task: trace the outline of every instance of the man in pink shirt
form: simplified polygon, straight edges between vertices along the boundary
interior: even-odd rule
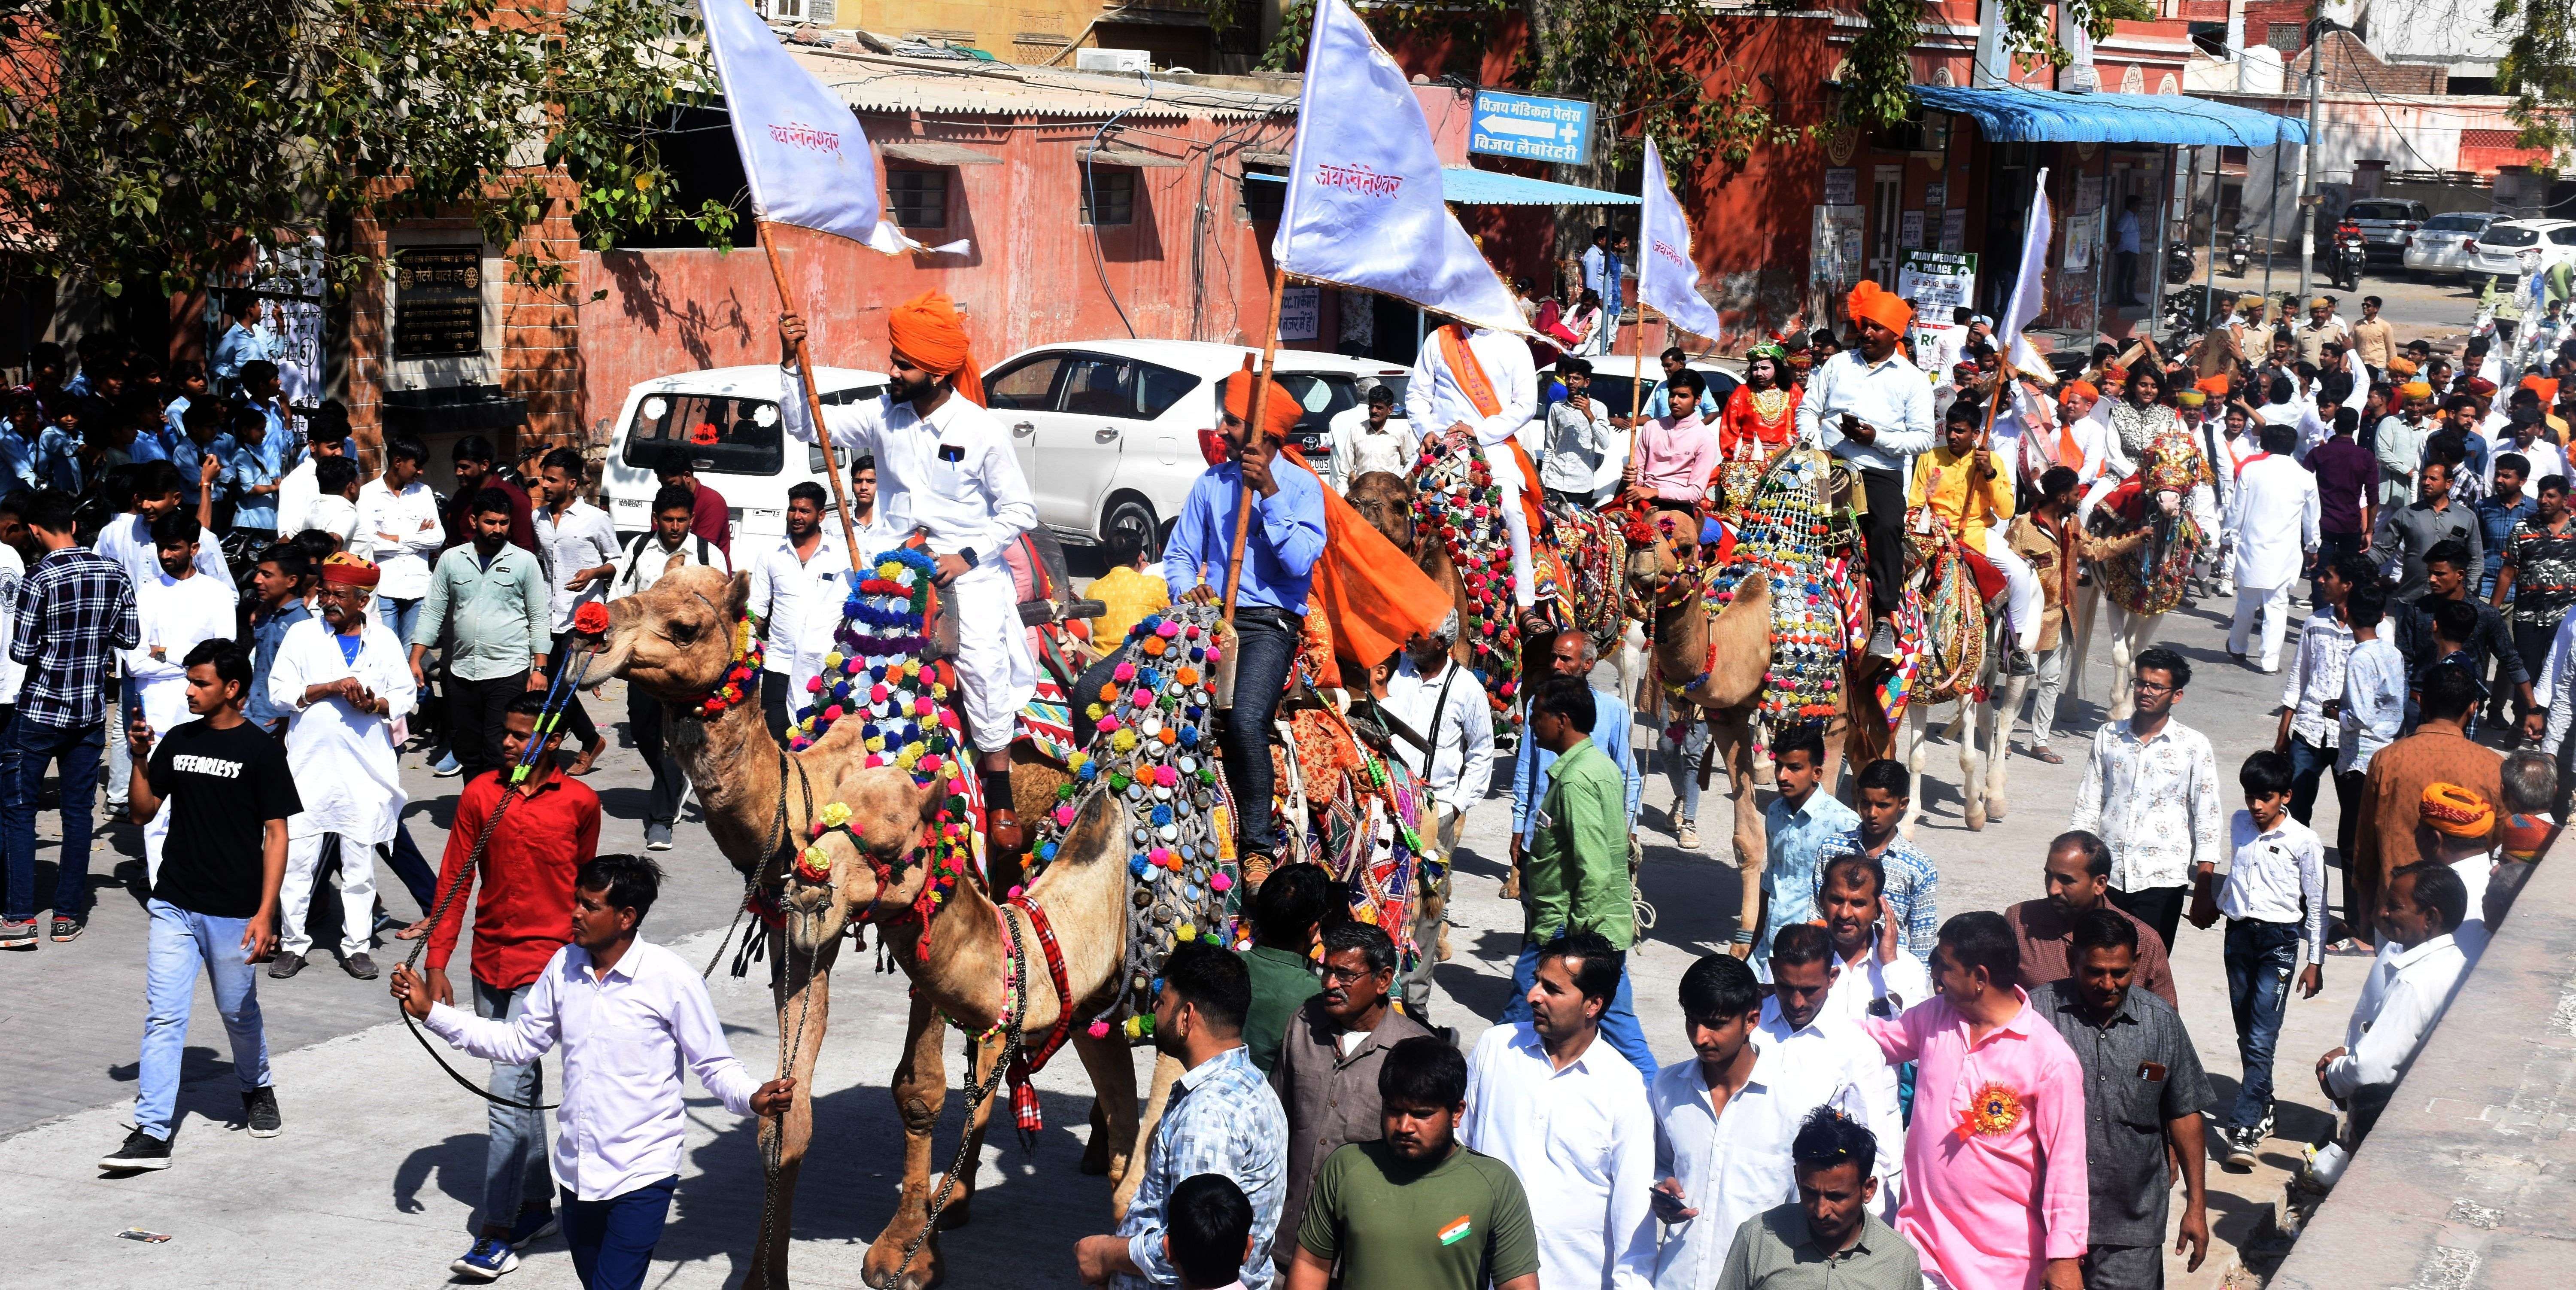
[[[1941,927],[1931,965],[1938,996],[1894,1018],[1866,1020],[1864,1026],[1891,1063],[1917,1062],[1916,1100],[1905,1148],[1905,1191],[1895,1226],[1922,1256],[1927,1283],[1962,1290],[2082,1290],[2090,1211],[2082,1068],[2071,1049],[2016,985],[2019,950],[2009,924],[1999,914],[1981,911],[1954,916]]]
[[[1647,504],[1685,510],[1697,508],[1720,461],[1718,438],[1697,410],[1706,386],[1699,373],[1685,366],[1666,380],[1671,415],[1644,420],[1636,430],[1634,458],[1628,464],[1623,499],[1634,505]]]

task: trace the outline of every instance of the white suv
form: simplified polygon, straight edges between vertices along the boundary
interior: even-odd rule
[[[2520,256],[2524,251],[2537,251],[2540,268],[2563,261],[2576,260],[2576,221],[2561,219],[2513,219],[2494,222],[2475,239],[2474,249],[2467,252],[2463,267],[2471,285],[2477,285],[2487,278],[2512,278],[2521,273]]]
[[[788,489],[799,481],[824,479],[825,469],[820,448],[787,439],[777,409],[783,383],[776,365],[711,369],[656,378],[634,385],[625,398],[602,475],[600,495],[621,538],[651,528],[650,502],[659,485],[656,468],[665,452],[685,447],[699,479],[723,497],[730,511],[734,535],[741,542],[782,537]],[[819,387],[826,406],[877,398],[889,379],[871,371],[823,367]]]
[[[1107,339],[1059,342],[1033,347],[991,367],[983,376],[989,409],[1008,427],[1042,524],[1067,539],[1096,544],[1117,530],[1137,535],[1148,552],[1160,552],[1193,483],[1205,470],[1197,432],[1217,426],[1216,389],[1254,351],[1232,344],[1166,340]],[[1283,348],[1278,355],[1279,382],[1298,398],[1302,412],[1293,432],[1301,452],[1319,469],[1326,468],[1332,415],[1364,404],[1363,379],[1387,385],[1396,392],[1399,418],[1408,370],[1390,363]]]

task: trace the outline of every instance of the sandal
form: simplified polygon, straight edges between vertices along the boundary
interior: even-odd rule
[[[2033,745],[2024,748],[2025,755],[2049,765],[2063,765],[2065,758],[2045,745]]]
[[[2330,944],[2325,951],[2327,955],[2337,957],[2357,957],[2372,958],[2376,956],[2377,947],[2349,938]]]

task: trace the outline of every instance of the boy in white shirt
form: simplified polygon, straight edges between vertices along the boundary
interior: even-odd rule
[[[301,528],[280,534],[286,539],[304,531],[319,531],[329,534],[339,542],[339,550],[364,555],[356,547],[359,524],[357,501],[361,480],[357,463],[349,458],[325,454],[310,461],[316,477],[316,496],[305,502],[299,518]]]
[[[185,659],[200,641],[233,638],[236,630],[236,595],[232,585],[204,573],[196,566],[202,531],[194,515],[174,510],[153,521],[152,534],[160,568],[156,578],[136,590],[140,638],[135,648],[126,652],[127,669],[136,686],[142,721],[157,738],[190,719]],[[170,823],[167,811],[156,813],[144,830],[148,877],[156,880]]]
[[[2359,804],[2371,757],[2380,749],[2400,736],[2409,688],[2405,660],[2394,642],[2382,634],[2389,596],[2386,584],[2374,578],[2346,593],[2344,613],[2355,643],[2345,661],[2343,697],[2337,715],[2340,729],[2335,770],[2339,800]],[[2337,855],[2350,858],[2363,811],[2342,811],[2338,829]],[[2367,925],[2370,910],[2353,910],[2347,872],[2344,921],[2346,930]]]
[[[2301,997],[2312,998],[2322,989],[2321,965],[2325,943],[2324,858],[2317,834],[2287,813],[2294,775],[2290,757],[2268,749],[2248,756],[2238,775],[2248,806],[2231,818],[2231,865],[2213,906],[2208,900],[2214,865],[2200,864],[2195,925],[2207,929],[2223,914],[2227,920],[2223,953],[2243,1072],[2232,1115],[2216,1129],[2229,1168],[2250,1169],[2273,1124],[2273,1060],[2295,971],[2304,946],[2308,965],[2296,974]]]

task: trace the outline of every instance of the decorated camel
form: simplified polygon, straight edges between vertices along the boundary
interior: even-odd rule
[[[1898,635],[1921,641],[1920,654],[1900,660],[1904,735],[1898,755],[1909,773],[1909,802],[1900,828],[1911,840],[1923,809],[1921,782],[1934,705],[1954,701],[1959,708],[1946,733],[1958,742],[1963,823],[1974,832],[2006,817],[2008,760],[2004,739],[2006,715],[2018,710],[2030,677],[2007,672],[2008,623],[1988,611],[1989,599],[1954,536],[1938,519],[1918,511],[1907,523],[1907,589],[1901,614],[1915,621]]]
[[[884,681],[900,711],[873,718],[857,706],[797,752],[779,747],[749,696],[759,663],[742,625],[748,579],[688,566],[611,605],[592,675],[619,675],[665,704],[668,745],[696,785],[716,847],[746,876],[746,898],[767,925],[785,1071],[799,1081],[792,1109],[760,1130],[769,1183],[762,1232],[744,1285],[760,1290],[784,1285],[794,1185],[812,1136],[811,1075],[829,1021],[829,973],[853,924],[875,923],[880,950],[913,984],[906,1049],[891,1086],[905,1136],[904,1183],[894,1216],[867,1251],[862,1274],[869,1285],[922,1290],[943,1274],[929,1216],[938,1174],[931,1143],[946,1097],[943,1018],[973,1036],[971,1083],[989,1091],[970,1105],[956,1184],[938,1226],[962,1226],[974,1187],[974,1163],[1003,1065],[1069,1040],[1097,1092],[1094,1140],[1113,1179],[1129,1174],[1139,1133],[1130,1034],[1072,1024],[1132,1002],[1131,919],[1133,798],[1114,792],[1084,792],[1063,834],[1046,847],[1043,870],[1017,895],[997,905],[972,869],[968,830],[957,809],[969,781],[929,748],[955,747],[953,720],[934,700],[950,678],[941,663],[895,662]],[[1067,773],[1022,761],[1014,785],[1024,819],[1055,812]],[[1173,862],[1169,881],[1205,890],[1214,856]],[[1225,681],[1215,666],[1183,687],[1202,705]],[[935,737],[895,752],[914,723]]]
[[[2152,643],[2162,616],[2180,605],[2187,593],[2193,563],[2214,542],[2219,523],[2212,478],[2206,461],[2191,435],[2177,424],[2150,440],[2138,471],[2095,502],[2086,521],[2085,555],[2096,571],[2092,584],[2082,589],[2072,610],[2073,673],[2068,684],[2069,697],[2080,698],[2097,602],[2107,610],[2107,627],[2112,636],[2107,720],[2124,721],[2134,712],[2134,657]]]

